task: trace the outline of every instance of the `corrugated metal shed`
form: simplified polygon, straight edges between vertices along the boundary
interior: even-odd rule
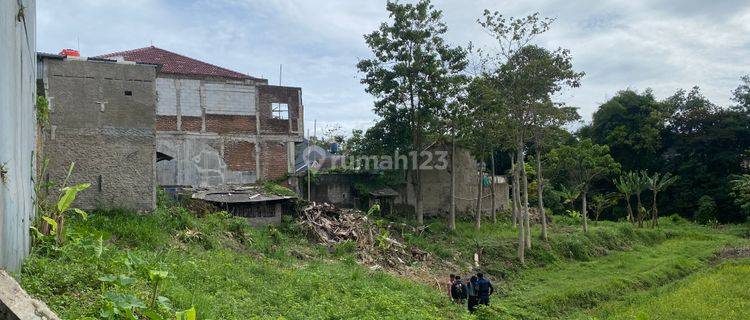
[[[30,246],[29,229],[33,213],[33,185],[35,138],[35,111],[36,85],[35,16],[36,8],[34,0],[0,0],[0,164],[3,172],[0,181],[0,267],[13,271],[19,270],[23,259],[28,253]]]

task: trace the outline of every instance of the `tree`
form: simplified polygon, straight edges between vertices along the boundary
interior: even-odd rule
[[[639,172],[633,172],[628,176],[631,185],[633,189],[633,193],[636,195],[637,205],[636,204],[637,215],[636,220],[637,218],[638,227],[643,227],[643,219],[645,215],[645,209],[642,204],[641,194],[645,191],[648,186],[648,177],[646,171],[641,171]]]
[[[733,92],[732,101],[737,103],[733,108],[738,111],[742,111],[750,113],[750,75],[745,75],[740,78],[741,83]]]
[[[666,148],[662,158],[666,160],[662,172],[670,172],[681,177],[664,196],[664,206],[668,210],[690,216],[699,209],[698,199],[705,195],[711,196],[716,208],[716,219],[720,222],[743,222],[746,216],[731,197],[731,180],[738,174],[744,173],[743,160],[747,159],[746,151],[750,146],[750,111],[720,107],[710,102],[701,92],[699,88],[695,87],[689,91],[681,90],[663,102],[671,112],[669,123],[665,132],[664,143]]]
[[[466,105],[466,109],[463,115],[459,118],[461,122],[461,127],[460,131],[463,142],[470,148],[477,160],[481,162],[487,155],[491,154],[494,147],[503,138],[500,134],[502,130],[500,125],[502,121],[495,112],[496,105],[502,103],[497,100],[498,98],[490,88],[491,84],[487,77],[475,77],[470,83],[467,90]],[[481,224],[482,175],[481,168],[478,173],[478,183],[475,216],[475,228],[479,231]],[[467,164],[474,166],[477,164]]]
[[[547,223],[543,197],[545,182],[543,173],[541,156],[542,150],[547,142],[547,139],[556,137],[555,133],[559,131],[564,124],[580,119],[580,117],[575,108],[561,106],[557,107],[552,103],[548,102],[546,103],[538,104],[532,111],[533,138],[536,164],[538,209],[541,215],[542,227],[541,236],[543,240],[547,241]]]
[[[738,177],[732,181],[732,192],[731,194],[734,199],[735,203],[744,211],[746,218],[750,213],[750,174],[745,174]]]
[[[519,195],[522,221],[519,231],[519,259],[523,262],[525,253],[523,247],[531,248],[530,222],[528,212],[529,203],[528,180],[525,164],[525,146],[534,117],[535,108],[550,104],[552,95],[566,87],[577,87],[583,74],[572,71],[572,59],[568,50],[560,49],[553,51],[529,44],[532,39],[548,30],[553,19],[539,17],[538,12],[523,18],[507,18],[498,12],[492,12],[485,10],[483,16],[478,22],[497,42],[498,53],[493,57],[484,56],[487,62],[494,63],[493,70],[486,72],[494,82],[493,88],[502,99],[496,111],[502,118],[506,119],[506,128],[510,133],[512,147],[516,153],[515,159],[517,163],[515,173],[520,179],[520,185],[515,186],[514,190],[523,190],[523,197]]]
[[[633,173],[625,173],[615,180],[613,180],[613,183],[616,187],[626,202],[627,214],[627,222],[635,223],[633,212],[630,200],[632,195],[634,192],[634,187],[629,176],[629,175]]]
[[[434,114],[452,100],[451,92],[453,84],[464,80],[462,73],[466,66],[466,53],[463,48],[449,46],[443,38],[448,29],[442,21],[442,12],[431,5],[429,0],[422,0],[415,4],[404,4],[388,1],[386,7],[391,21],[382,23],[377,30],[365,36],[365,42],[373,52],[374,58],[360,60],[356,66],[364,75],[361,81],[366,87],[366,91],[376,98],[374,109],[376,114],[389,120],[405,124],[410,129],[408,149],[416,153],[416,162],[420,164],[426,135],[438,127]],[[409,167],[414,188],[417,225],[424,225],[421,186],[421,169]]]
[[[653,197],[652,204],[651,215],[652,213],[652,227],[656,227],[658,224],[658,218],[657,197],[659,192],[665,190],[666,188],[677,180],[677,176],[673,176],[669,173],[661,174],[657,172],[652,177],[645,176],[648,183],[648,187],[652,192]]]
[[[568,187],[565,185],[560,185],[559,190],[555,190],[555,194],[561,199],[563,200],[563,204],[570,204],[571,210],[575,210],[575,201],[579,198],[581,193],[580,191],[580,187],[576,186],[572,187]]]
[[[610,148],[612,157],[622,165],[623,170],[633,171],[642,170],[658,170],[662,164],[659,156],[662,149],[662,133],[666,120],[666,116],[661,104],[657,101],[650,90],[640,93],[630,90],[624,90],[600,106],[593,115],[590,129],[582,131],[597,144],[607,144]]]
[[[588,232],[587,211],[587,198],[592,182],[609,174],[619,172],[620,166],[610,155],[608,146],[595,144],[589,139],[585,139],[570,145],[564,145],[550,151],[547,155],[547,162],[550,163],[553,171],[567,175],[571,185],[578,186],[581,193],[582,206],[583,228],[584,232]]]
[[[591,207],[594,212],[595,216],[595,221],[599,221],[600,214],[606,209],[616,205],[620,198],[620,194],[614,193],[609,193],[605,194],[597,194],[592,197]]]
[[[524,73],[524,69],[533,65],[527,63],[529,54],[518,53],[537,36],[547,31],[553,20],[548,18],[540,18],[538,13],[521,18],[506,17],[496,11],[492,12],[486,9],[483,13],[483,19],[477,19],[478,23],[497,41],[497,53],[493,56],[483,56],[485,68],[484,74],[494,82],[491,88],[495,92],[494,96],[503,98],[495,106],[495,114],[500,115],[504,120],[512,148],[516,151],[514,170],[514,191],[524,190],[523,195],[515,194],[513,199],[518,198],[519,218],[519,235],[518,256],[521,263],[525,262],[525,247],[531,247],[529,220],[528,215],[528,192],[524,161],[524,143],[527,133],[529,121],[529,110],[532,104],[540,102],[538,95],[528,95],[533,91],[537,93],[536,88],[525,87],[523,83],[532,79],[532,74]],[[489,68],[485,64],[493,64]]]

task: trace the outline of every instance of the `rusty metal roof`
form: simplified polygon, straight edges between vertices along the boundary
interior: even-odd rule
[[[369,192],[370,195],[376,197],[398,197],[400,194],[398,192],[391,188],[383,188],[381,189],[380,189]]]
[[[193,191],[192,198],[206,201],[224,203],[251,203],[284,200],[297,198],[292,196],[280,196],[263,191],[261,187],[240,187],[238,188],[207,188],[195,190]]]

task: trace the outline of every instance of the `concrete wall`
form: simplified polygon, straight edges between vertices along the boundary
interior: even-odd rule
[[[312,192],[310,197],[311,201],[320,202],[325,202],[344,207],[353,207],[356,205],[355,200],[356,194],[353,185],[356,181],[368,178],[364,175],[349,174],[320,174],[311,185]],[[303,191],[302,199],[307,199],[307,184],[305,179],[300,179],[299,189]]]
[[[254,142],[224,137],[216,135],[158,133],[157,150],[174,158],[170,161],[159,161],[156,166],[157,170],[158,184],[165,186],[190,186],[205,187],[221,185],[242,184],[254,183],[257,179],[255,172],[254,149]],[[233,170],[224,158],[230,155],[235,156],[252,160],[249,168],[241,166]],[[240,142],[245,142],[252,145],[253,149],[247,150],[234,152],[227,149]],[[244,168],[248,170],[235,170]]]
[[[34,0],[23,0],[19,2],[25,7],[22,21],[17,20],[19,11],[18,1],[0,1],[0,267],[16,272],[20,267],[23,259],[28,253],[30,247],[29,230],[34,214],[33,199],[34,195],[33,184],[35,137],[36,122],[34,108],[36,92],[36,40],[35,17],[36,9]]]
[[[465,213],[475,210],[479,176],[476,167],[476,160],[467,149],[457,148],[456,157],[456,210],[461,213]],[[423,170],[422,175],[422,187],[423,207],[426,215],[447,215],[450,208],[450,174],[448,170]],[[501,210],[509,206],[509,187],[506,178],[498,175],[495,185],[495,198],[497,209]],[[404,189],[400,200],[411,205],[415,205],[414,191],[411,183],[407,183]],[[486,213],[491,211],[490,187],[483,187],[483,195],[482,208]],[[438,147],[432,149],[447,151],[447,147]]]
[[[169,161],[162,161],[157,164],[157,178],[159,185],[172,186],[211,186],[256,183],[260,179],[274,180],[291,173],[295,142],[302,141],[302,109],[301,92],[299,88],[271,86],[259,82],[216,78],[191,78],[186,76],[160,75],[156,81],[157,98],[157,151],[175,158]],[[277,102],[286,103],[289,107],[289,119],[274,119],[271,113],[271,104]]]
[[[45,136],[44,147],[45,155],[49,162],[47,179],[53,183],[61,183],[71,162],[75,162],[75,168],[68,184],[91,183],[92,187],[78,195],[74,205],[86,209],[117,207],[138,210],[151,210],[155,208],[155,156],[156,152],[155,123],[155,93],[154,84],[156,71],[155,66],[67,59],[63,60],[45,58],[42,65],[44,84],[51,108],[50,129]]]

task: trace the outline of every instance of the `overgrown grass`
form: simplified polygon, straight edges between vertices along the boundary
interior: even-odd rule
[[[383,272],[372,271],[357,264],[351,251],[341,250],[334,255],[309,244],[290,222],[280,227],[250,228],[244,220],[219,213],[199,218],[179,207],[162,207],[152,214],[139,214],[122,210],[94,212],[88,221],[72,221],[67,243],[59,247],[47,242],[37,245],[20,274],[20,282],[27,291],[46,302],[65,319],[97,318],[108,302],[104,295],[110,292],[131,294],[144,301],[148,300],[150,289],[148,279],[141,275],[149,270],[166,270],[170,275],[159,294],[169,299],[173,310],[183,310],[195,305],[200,319],[365,319],[386,318],[413,319],[462,318],[464,311],[444,299],[440,293],[427,286],[395,277]],[[120,275],[135,279],[134,284],[121,288],[113,288],[98,279],[108,275]],[[97,259],[96,244],[99,236],[103,238],[103,251]],[[170,312],[162,308],[162,314],[167,317]]]
[[[632,294],[666,285],[705,268],[720,248],[737,245],[748,242],[733,235],[734,229],[726,230],[718,230],[687,224],[670,223],[665,219],[662,224],[665,240],[659,241],[661,236],[648,233],[640,234],[639,230],[627,237],[640,240],[630,242],[628,251],[606,251],[603,256],[591,259],[587,258],[582,261],[570,261],[560,260],[540,268],[533,268],[513,275],[504,283],[503,289],[508,295],[496,300],[491,309],[486,311],[487,319],[506,316],[523,319],[569,318],[569,313],[579,310],[592,308],[607,301],[619,299],[628,294]],[[630,228],[621,226],[617,228],[621,234],[630,234]],[[590,235],[583,239],[597,239],[607,238],[602,235]],[[592,233],[608,233],[600,229]],[[617,243],[617,241],[599,243]]]
[[[113,292],[132,295],[146,302],[151,291],[147,274],[150,269],[167,271],[169,276],[158,293],[171,301],[158,309],[164,317],[173,314],[167,309],[182,310],[195,306],[201,319],[472,319],[461,306],[449,303],[443,292],[429,286],[358,265],[355,261],[354,244],[350,242],[337,245],[334,250],[309,243],[294,223],[287,220],[279,227],[252,228],[242,219],[220,212],[199,217],[173,204],[161,206],[149,215],[120,210],[93,212],[88,221],[72,220],[67,242],[59,247],[48,241],[35,246],[19,277],[23,287],[46,302],[65,319],[99,318],[100,311],[110,303],[105,294]],[[654,290],[703,269],[716,250],[728,244],[746,243],[747,226],[716,229],[696,226],[679,219],[664,218],[660,229],[638,229],[624,223],[604,222],[592,223],[590,232],[584,234],[573,220],[560,218],[552,226],[548,243],[540,241],[538,228],[533,229],[534,245],[528,252],[527,265],[521,266],[516,259],[516,231],[507,223],[485,223],[480,231],[475,231],[470,221],[460,222],[456,231],[449,231],[442,220],[431,220],[426,230],[419,234],[406,227],[401,233],[408,243],[432,252],[439,262],[432,266],[434,278],[442,279],[450,272],[470,272],[473,252],[482,247],[482,268],[508,296],[493,298],[492,306],[479,313],[478,319],[587,317],[590,309],[596,316],[609,317],[608,309],[595,309],[626,296]],[[135,279],[132,285],[115,287],[98,279],[109,275],[118,275]],[[645,300],[636,305],[635,313],[652,308]],[[443,270],[441,262],[457,265],[459,270]],[[611,310],[625,310],[630,304],[613,306]]]
[[[481,248],[482,254],[481,264],[483,271],[500,278],[506,278],[519,271],[533,267],[541,267],[556,262],[573,260],[578,261],[586,261],[616,251],[630,250],[635,246],[648,246],[657,244],[676,235],[675,231],[670,228],[657,229],[637,228],[625,223],[608,222],[596,222],[591,224],[590,232],[584,234],[576,221],[557,216],[555,223],[550,225],[549,241],[541,241],[541,231],[538,225],[532,228],[532,249],[526,251],[526,266],[518,264],[516,249],[517,243],[517,230],[507,220],[496,223],[485,222],[479,231],[475,230],[473,223],[466,221],[457,222],[456,231],[449,230],[444,220],[431,220],[426,230],[420,235],[405,233],[405,238],[411,244],[430,251],[442,259],[458,259],[465,269],[471,268],[470,264],[474,253]]]
[[[592,317],[612,319],[744,319],[750,319],[750,269],[750,258],[736,261],[727,261],[714,268],[699,272],[684,279],[669,285],[642,292],[614,302],[602,305],[592,311],[578,314],[578,318],[585,319]]]
[[[495,276],[496,282],[507,295],[501,298],[495,298],[492,307],[479,314],[480,319],[534,319],[563,318],[576,311],[588,309],[630,293],[635,293],[665,285],[705,268],[717,251],[726,246],[747,243],[747,225],[713,228],[698,226],[678,217],[665,217],[660,220],[661,228],[637,228],[627,223],[607,222],[592,222],[588,233],[583,233],[575,220],[557,217],[547,242],[541,241],[539,228],[532,229],[533,247],[528,253],[525,267],[518,263],[516,256],[517,231],[508,223],[484,224],[479,232],[475,230],[472,223],[464,221],[458,224],[456,231],[450,232],[442,221],[432,221],[422,235],[408,235],[408,241],[447,259],[460,256],[466,263],[479,247],[483,251],[482,269]],[[464,264],[463,268],[471,268],[470,264]]]

